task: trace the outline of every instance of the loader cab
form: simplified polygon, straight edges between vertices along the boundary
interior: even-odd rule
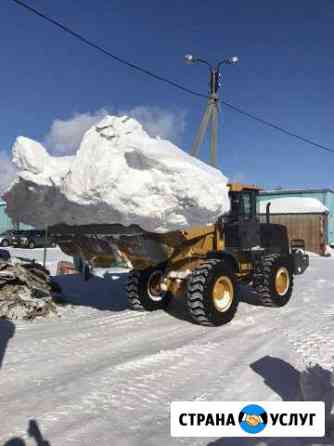
[[[229,195],[230,196],[231,208],[229,217],[230,221],[236,221],[240,222],[251,221],[256,221],[257,217],[257,196],[260,189],[253,186],[245,186],[238,183],[228,185],[230,190]]]
[[[261,189],[252,185],[245,185],[238,183],[228,183],[231,206],[229,215],[224,220],[224,227],[225,247],[233,251],[238,250],[246,251],[261,248],[268,252],[289,254],[289,245],[287,231],[286,227],[278,224],[273,224],[269,222],[269,215],[267,223],[260,223],[258,216],[258,202],[257,197]]]
[[[260,229],[260,225],[257,216],[257,197],[260,189],[258,187],[251,185],[245,185],[238,183],[228,184],[230,201],[231,206],[229,214],[224,219],[224,224],[225,244],[226,248],[247,250],[252,248],[261,244]]]

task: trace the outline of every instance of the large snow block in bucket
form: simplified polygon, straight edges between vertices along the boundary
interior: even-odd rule
[[[18,137],[13,147],[13,160],[18,168],[18,176],[4,196],[7,206],[7,213],[13,220],[38,227],[50,226],[63,223],[69,225],[106,224],[119,224],[123,226],[137,225],[145,231],[152,233],[164,233],[215,222],[219,216],[229,210],[227,180],[220,171],[192,157],[167,140],[150,137],[144,130],[140,123],[129,117],[107,116],[97,125],[86,131],[75,157],[52,157],[41,144],[28,138]]]

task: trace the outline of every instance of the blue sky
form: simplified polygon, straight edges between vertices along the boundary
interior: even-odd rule
[[[192,53],[214,62],[229,55],[240,56],[240,65],[224,67],[222,97],[233,104],[334,149],[333,115],[334,89],[333,79],[334,71],[333,45],[334,39],[334,2],[330,0],[263,1],[225,0],[190,1],[116,0],[25,0],[29,4],[59,20],[116,54],[203,93],[207,92],[207,71],[204,65],[187,65],[183,63],[183,54]],[[23,135],[47,142],[51,148],[60,144],[73,149],[73,116],[75,125],[92,121],[106,109],[116,113],[137,110],[148,126],[161,126],[164,136],[173,137],[185,150],[189,149],[206,104],[204,100],[188,95],[127,68],[87,47],[19,7],[10,0],[2,0],[0,10],[1,69],[0,74],[0,149],[8,152],[17,135]],[[227,176],[267,187],[334,186],[333,170],[334,154],[324,152],[223,108],[219,145],[219,161],[221,169]],[[207,146],[202,150],[202,157],[207,158]]]

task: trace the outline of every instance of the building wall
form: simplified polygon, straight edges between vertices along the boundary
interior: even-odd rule
[[[320,255],[324,255],[326,246],[328,242],[327,239],[327,234],[328,214],[271,214],[271,223],[283,225],[287,227],[289,241],[296,239],[304,239],[306,250],[316,253]],[[260,214],[260,221],[265,222],[266,218],[265,214]]]
[[[259,200],[269,200],[277,198],[288,197],[286,196],[293,197],[314,198],[317,199],[325,205],[329,210],[328,222],[327,229],[327,238],[329,244],[334,245],[334,189],[307,189],[303,190],[285,190],[265,191],[260,193]]]
[[[13,229],[32,229],[32,226],[25,225],[21,223],[15,225],[13,221],[10,219],[6,213],[6,203],[2,201],[0,201],[0,234],[5,231]]]
[[[7,215],[5,211],[6,205],[5,203],[0,201],[0,233],[10,229],[14,229],[14,226],[11,220]]]

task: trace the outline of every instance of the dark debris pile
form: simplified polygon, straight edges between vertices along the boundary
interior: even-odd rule
[[[5,260],[0,258],[0,318],[4,318],[13,320],[22,319],[29,320],[38,317],[49,317],[57,314],[57,310],[52,298],[53,285],[50,281],[49,277],[49,273],[42,265],[32,262],[14,262],[9,259]]]

